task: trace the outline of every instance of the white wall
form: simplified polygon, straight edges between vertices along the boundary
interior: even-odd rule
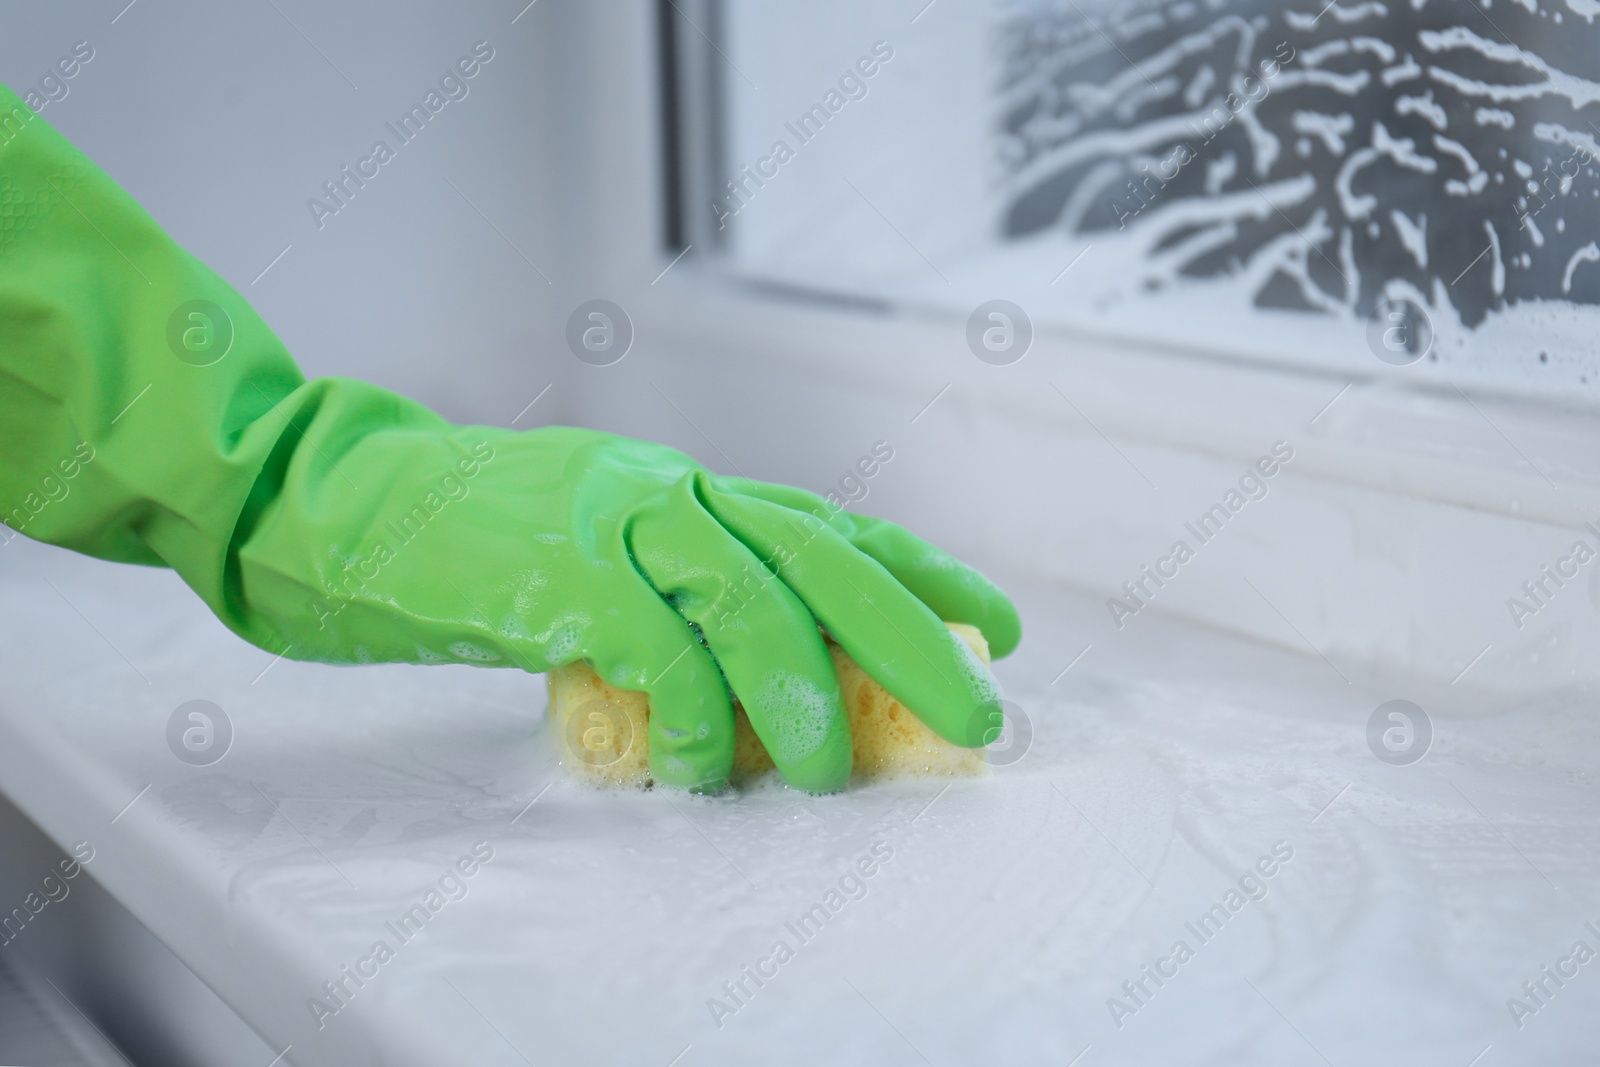
[[[366,378],[431,403],[451,418],[506,424],[569,361],[553,311],[567,258],[559,253],[548,98],[556,4],[536,4],[512,25],[520,5],[473,0],[445,5],[416,2],[220,4],[198,0],[106,0],[90,4],[8,4],[0,47],[0,81],[22,94],[80,39],[90,42],[96,55],[41,114],[122,184],[183,244],[243,292],[281,336],[309,375],[343,374]],[[355,164],[379,137],[398,143],[383,127],[424,96],[451,64],[484,39],[495,56],[398,156],[319,231],[305,203],[345,164]],[[258,281],[251,283],[287,245],[289,252]]]

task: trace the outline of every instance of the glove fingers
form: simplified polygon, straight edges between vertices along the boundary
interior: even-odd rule
[[[880,563],[903,586],[944,620],[977,625],[989,644],[992,657],[998,659],[1010,654],[1021,640],[1021,622],[1015,607],[1006,595],[979,571],[892,522],[866,517],[855,518],[856,532],[848,537],[850,543]]]
[[[590,647],[580,647],[573,658],[588,658],[602,678],[618,688],[647,692],[650,701],[649,752],[652,777],[665,784],[714,794],[726,787],[734,755],[734,714],[727,690],[714,659],[685,620],[642,583],[637,602],[619,613],[624,622],[609,624]]]
[[[832,505],[822,497],[809,491],[795,486],[740,477],[718,475],[713,478],[713,486],[722,492],[747,495],[797,511],[811,513],[848,535],[851,516]]]
[[[838,791],[848,782],[852,760],[851,736],[834,667],[816,622],[799,598],[740,541],[719,525],[703,507],[697,490],[704,485],[705,474],[697,473],[679,481],[662,504],[639,510],[629,530],[630,551],[642,573],[679,613],[699,627],[728,682],[784,779],[795,787],[814,792]]]
[[[983,633],[994,659],[1010,654],[1020,642],[1021,624],[1016,609],[1002,591],[975,569],[897,525],[881,519],[844,513],[802,488],[741,478],[721,477],[714,484],[728,492],[740,493],[822,519],[860,550],[879,562],[897,581],[944,620],[976,625]]]
[[[706,503],[714,516],[754,551],[776,563],[779,577],[866,672],[947,741],[976,748],[993,739],[1000,720],[1000,693],[991,673],[964,643],[949,631],[933,610],[901,585],[878,561],[861,551],[822,520],[749,496],[709,491]]]

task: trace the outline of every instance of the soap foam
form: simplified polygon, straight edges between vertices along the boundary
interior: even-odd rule
[[[999,684],[989,667],[969,644],[959,636],[952,632],[950,639],[959,652],[958,658],[964,678],[974,699],[982,704],[999,705],[1002,695]]]
[[[775,728],[769,746],[778,763],[790,765],[797,764],[819,751],[827,741],[829,725],[837,711],[837,702],[824,690],[802,675],[784,671],[773,671],[767,674],[754,702],[765,711]]]
[[[561,665],[572,658],[578,647],[582,637],[584,626],[569,624],[558,629],[544,640],[544,655],[547,662],[554,666]]]
[[[486,649],[467,641],[459,641],[449,646],[449,651],[458,658],[474,662],[487,663],[497,661],[501,658],[499,654],[491,650]]]

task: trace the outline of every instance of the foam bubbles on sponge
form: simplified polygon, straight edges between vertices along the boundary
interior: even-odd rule
[[[833,711],[831,696],[805,677],[791,672],[775,670],[767,674],[757,699],[771,717],[785,726],[774,741],[779,757],[789,764],[798,764],[821,749],[827,741],[828,727]]]
[[[578,661],[549,671],[551,733],[564,767],[575,777],[597,783],[650,785],[648,749],[649,700],[643,692],[618,689],[600,678],[587,662]],[[866,674],[838,645],[828,641],[851,729],[853,748],[853,783],[910,776],[971,777],[989,773],[983,750],[962,748],[942,739]],[[789,675],[773,675],[762,692],[764,703],[790,705],[800,721],[816,724],[816,730],[802,730],[791,740],[795,750],[784,755],[800,760],[823,741],[828,701],[809,681]],[[761,778],[774,769],[772,758],[750,724],[742,706],[735,703],[734,784]],[[946,624],[982,664],[989,661],[987,642],[975,627],[957,623]]]

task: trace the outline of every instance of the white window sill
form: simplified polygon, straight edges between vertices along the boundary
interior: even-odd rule
[[[999,1049],[1064,1063],[1088,1045],[1151,1061],[1165,1052],[1257,1064],[1305,1053],[1281,1015],[1335,1063],[1388,1058],[1473,1057],[1487,1044],[1516,1041],[1541,1062],[1575,1061],[1588,1046],[1594,991],[1574,986],[1518,1035],[1500,1006],[1586,931],[1566,909],[1507,908],[1600,874],[1596,850],[1570,847],[1592,833],[1594,716],[1579,695],[1512,709],[1470,687],[1397,683],[1152,614],[1113,641],[1096,636],[1102,605],[1035,581],[1013,581],[1028,628],[1023,648],[998,671],[1037,735],[1028,755],[987,782],[912,782],[813,799],[773,790],[712,802],[671,795],[597,793],[563,782],[539,725],[540,680],[511,672],[456,668],[327,668],[270,659],[230,636],[168,572],[99,563],[19,540],[4,549],[0,785],[61,846],[93,842],[92,875],[294,1065],[589,1063],[687,1062],[876,1063],[915,1056],[884,1020],[952,1062],[991,1062]],[[386,928],[480,840],[495,857],[319,1032],[306,1001],[390,934]],[[894,858],[719,1031],[706,1004],[776,941],[877,840]],[[1422,704],[1438,732],[1431,753],[1412,767],[1389,767],[1368,751],[1364,723],[1376,705],[1399,696]],[[199,696],[225,707],[237,731],[231,751],[211,768],[188,767],[167,750],[163,729],[173,707]],[[1209,945],[1198,945],[1185,929],[1280,840],[1295,854]],[[1106,1002],[1181,938],[1197,955],[1119,1031]],[[1454,917],[1497,915],[1493,937]]]

